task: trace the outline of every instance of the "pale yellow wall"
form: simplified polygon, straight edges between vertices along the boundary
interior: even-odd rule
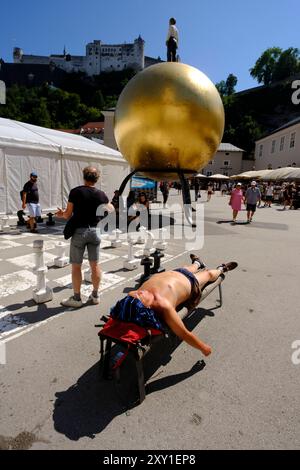
[[[255,153],[255,170],[267,169],[268,165],[272,165],[272,169],[275,169],[279,167],[286,167],[295,163],[297,167],[300,167],[300,123],[297,124],[286,129],[282,130],[256,142]],[[295,142],[295,146],[290,149],[290,143],[291,135],[294,131],[296,133]],[[283,150],[280,150],[280,142],[282,137],[285,137],[284,146]],[[272,143],[275,139],[275,149],[274,153],[271,153],[272,147]],[[263,145],[262,156],[259,155],[260,151],[260,145]]]
[[[205,174],[210,171],[214,174],[224,174],[227,172],[229,176],[241,173],[242,167],[242,159],[243,151],[218,151],[212,160],[212,164],[206,165],[201,172]],[[227,166],[225,166],[224,163],[225,159],[231,163]]]

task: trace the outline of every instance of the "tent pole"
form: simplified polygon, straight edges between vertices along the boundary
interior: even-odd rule
[[[64,198],[63,191],[63,158],[64,150],[63,146],[60,146],[60,150],[61,164],[61,208],[63,209]]]

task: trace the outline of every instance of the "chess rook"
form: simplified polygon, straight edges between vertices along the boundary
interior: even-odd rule
[[[59,250],[59,256],[54,259],[54,265],[61,268],[69,264],[69,258],[65,255],[66,247],[65,243],[61,242],[58,242],[57,247]]]
[[[165,271],[165,269],[160,266],[161,262],[161,258],[165,257],[164,256],[164,255],[160,250],[156,250],[153,254],[154,264],[152,269],[151,270],[151,274],[153,274],[160,273]]]

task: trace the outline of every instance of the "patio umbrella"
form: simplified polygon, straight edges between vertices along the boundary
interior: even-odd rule
[[[195,177],[200,178],[207,178],[207,176],[203,174],[199,173],[195,175]]]
[[[222,180],[220,179],[226,180],[224,179],[229,179],[229,177],[225,175],[219,174],[215,174],[210,176],[207,178],[214,179],[218,179]]]
[[[250,171],[244,172],[238,175],[231,176],[231,179],[259,179],[263,178],[264,179],[268,179],[268,175],[274,170],[254,170]]]
[[[296,180],[300,180],[300,168],[292,167],[287,167],[283,168],[279,168],[274,170],[270,170],[270,174],[268,176],[264,177],[264,179],[273,181],[276,180],[288,180],[292,181]]]

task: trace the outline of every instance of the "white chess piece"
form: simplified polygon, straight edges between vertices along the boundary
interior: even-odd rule
[[[66,244],[63,242],[58,242],[57,247],[59,250],[59,256],[54,259],[54,265],[58,267],[63,267],[68,265],[69,263],[69,256],[68,258],[65,254],[66,248]]]
[[[167,230],[164,228],[160,228],[159,231],[159,238],[157,243],[156,244],[156,248],[162,251],[164,251],[167,247],[167,242],[164,241],[163,233]]]
[[[140,226],[139,230],[140,234],[136,242],[136,244],[144,244],[146,240],[145,239],[146,227],[142,226]]]
[[[153,248],[154,238],[154,234],[150,231],[145,231],[145,232],[147,235],[147,239],[144,250],[143,251],[143,256],[148,257],[155,251],[155,248]]]
[[[10,231],[10,227],[11,228],[8,222],[9,219],[7,215],[3,216],[3,222],[2,231],[6,232]]]
[[[121,246],[122,242],[121,238],[120,240],[120,235],[122,232],[121,230],[117,229],[116,229],[112,231],[115,235],[115,237],[111,242],[111,246],[112,248],[116,248],[120,246]]]
[[[137,269],[138,265],[138,264],[136,260],[133,255],[133,246],[135,242],[132,237],[128,236],[127,240],[128,242],[128,254],[123,264],[124,269],[131,270]]]
[[[33,240],[33,250],[35,254],[35,265],[33,271],[37,277],[37,287],[33,291],[33,300],[38,304],[47,302],[53,299],[53,290],[46,285],[46,273],[48,269],[45,264],[44,257],[44,251],[43,240]]]

